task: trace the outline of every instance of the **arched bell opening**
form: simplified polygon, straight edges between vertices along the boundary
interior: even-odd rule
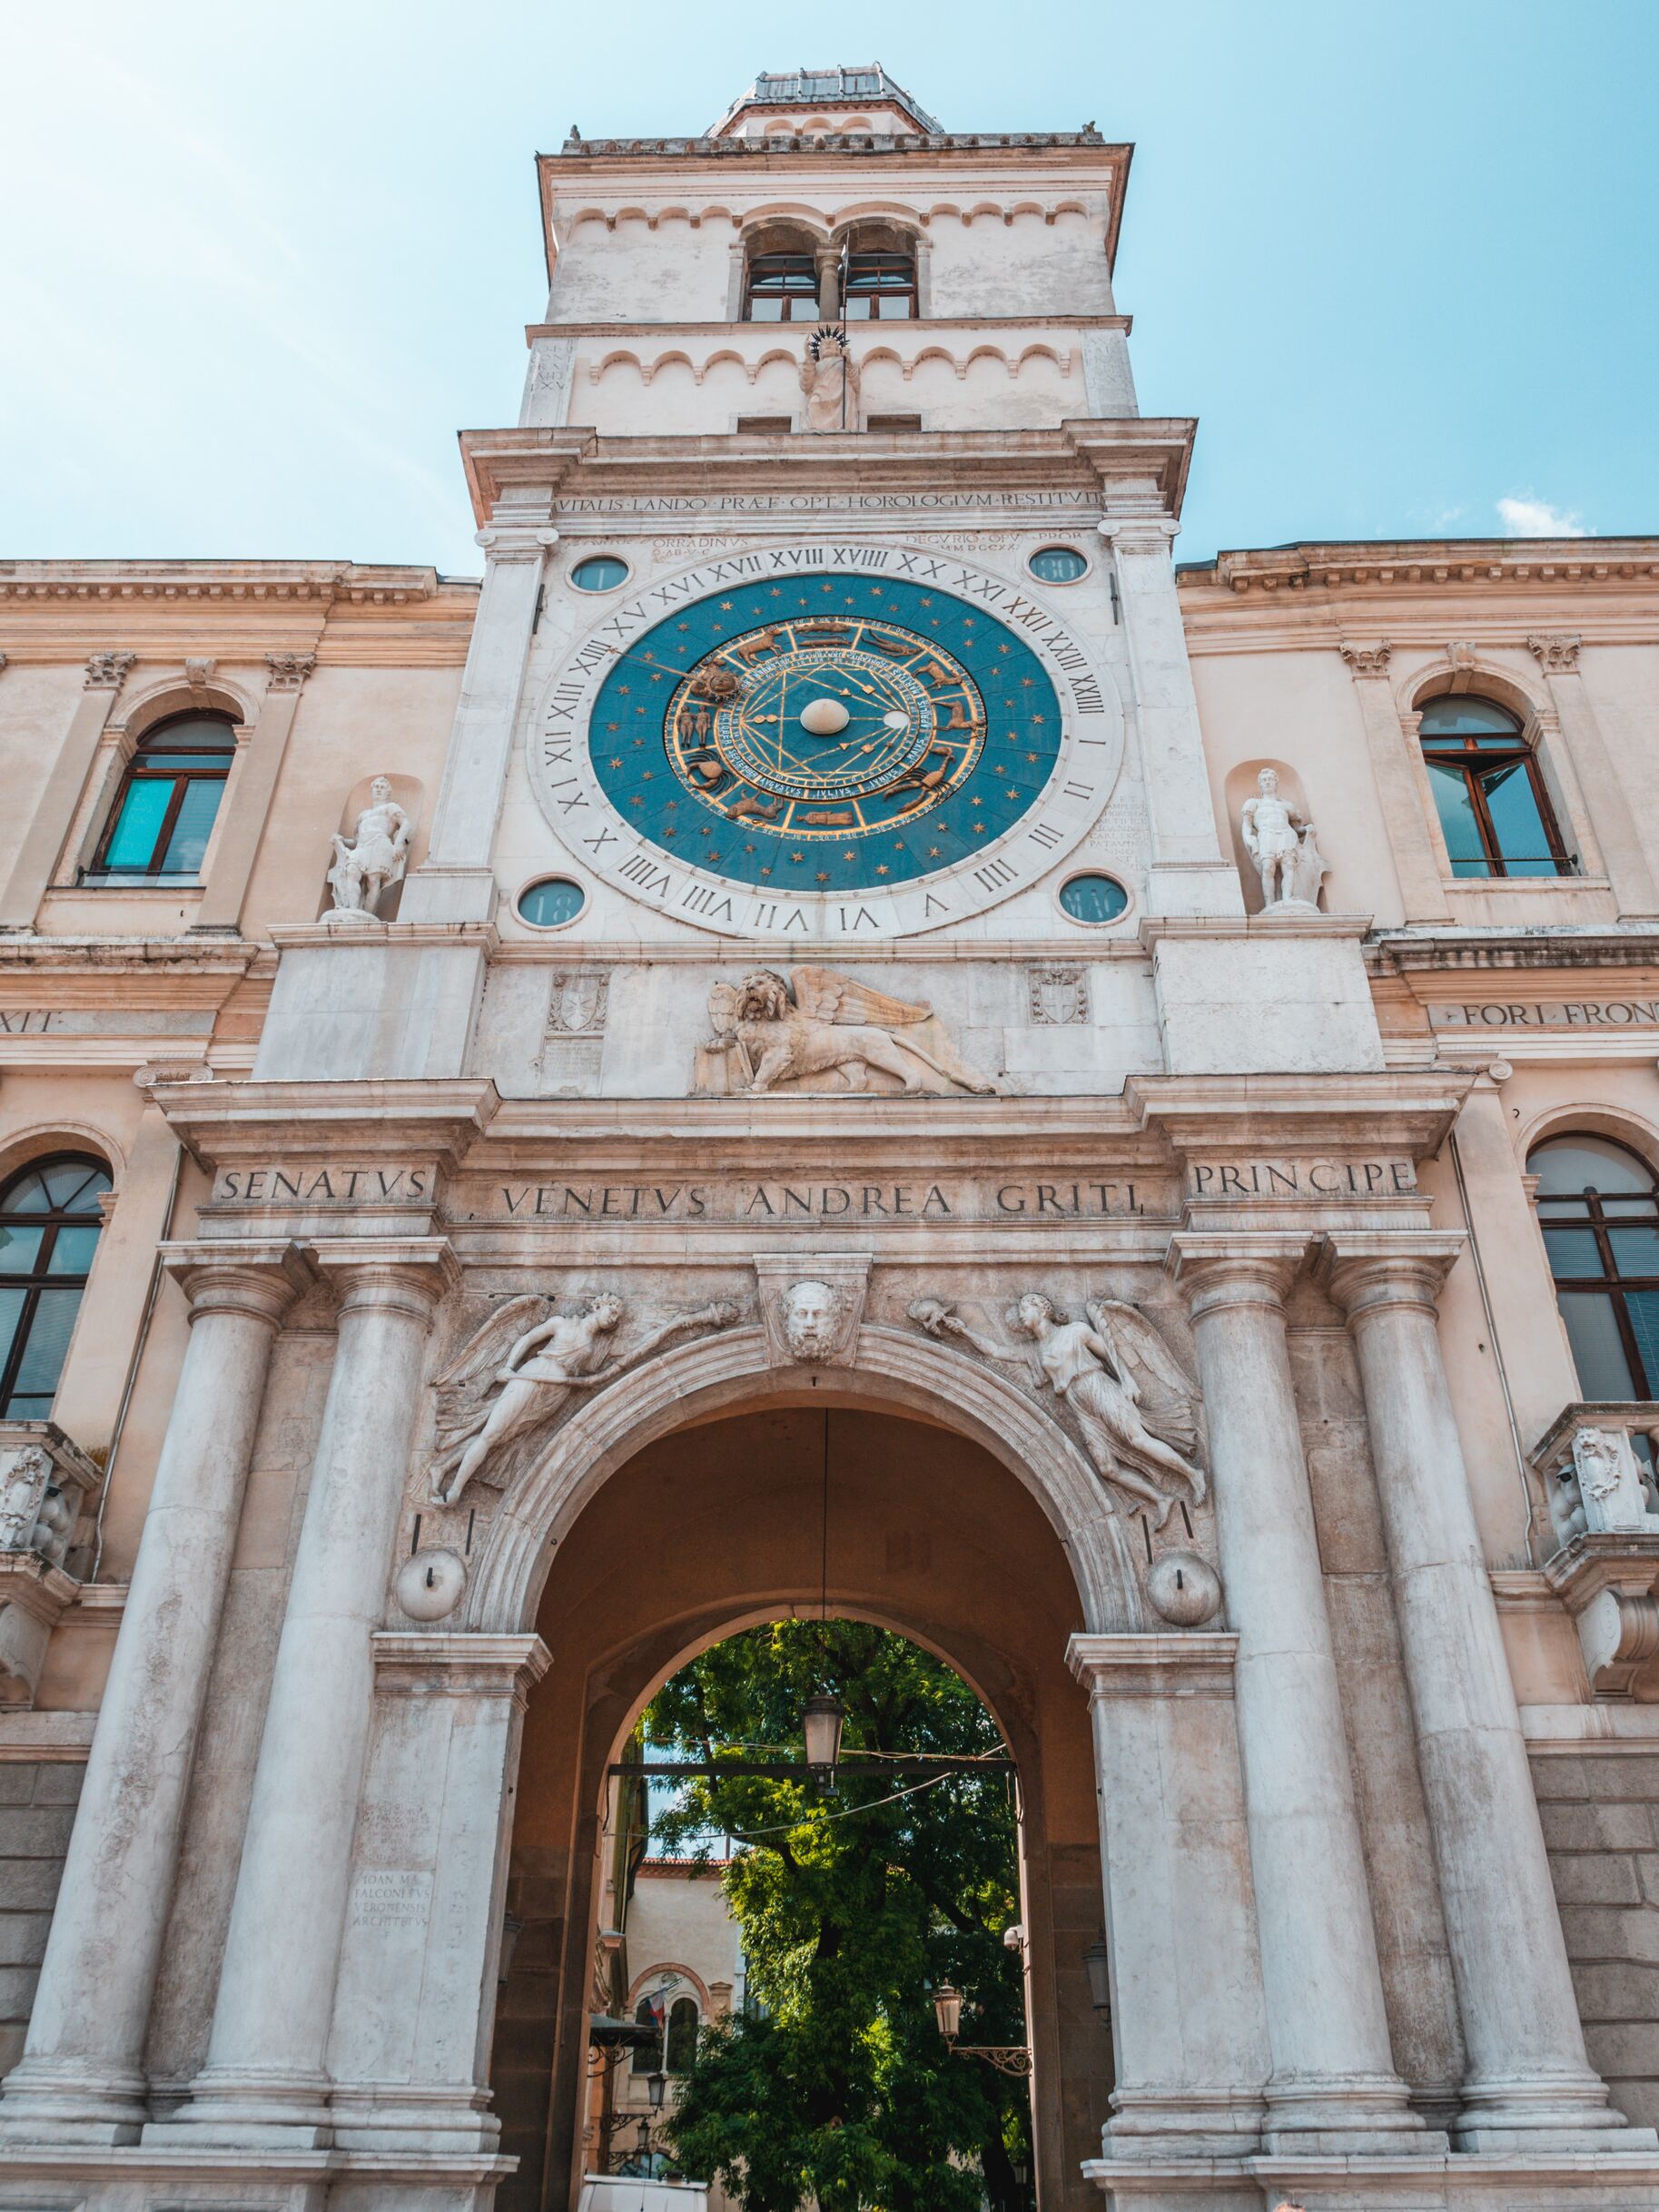
[[[1066,1638],[1084,1626],[1084,1610],[1068,1559],[1036,1498],[984,1447],[942,1426],[855,1404],[797,1401],[727,1413],[656,1438],[619,1466],[585,1505],[554,1555],[537,1618],[553,1664],[528,1702],[515,1800],[508,1883],[510,1942],[499,1990],[491,2082],[504,2151],[521,2162],[499,2196],[501,2212],[562,2212],[575,2203],[584,2166],[586,2052],[604,1940],[599,1923],[609,1772],[648,1700],[691,1656],[754,1623],[827,1612],[893,1630],[946,1661],[981,1698],[1001,1732],[1018,1771],[1036,2197],[1044,2212],[1093,2204],[1080,2165],[1097,2153],[1112,2080],[1111,2034],[1093,2007],[1084,1953],[1100,1934],[1101,1888],[1093,1762],[1087,1707],[1066,1667]]]

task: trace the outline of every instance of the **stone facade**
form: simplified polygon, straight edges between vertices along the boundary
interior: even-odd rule
[[[819,1597],[821,1470],[830,1468],[829,1600],[943,1653],[985,1697],[1020,1767],[1037,2192],[1048,2207],[1648,2207],[1659,2193],[1659,2031],[1648,1925],[1659,1847],[1659,1517],[1640,1249],[1630,1247],[1626,1373],[1564,1324],[1538,1210],[1553,1140],[1615,1147],[1619,1235],[1659,1237],[1659,815],[1650,793],[1659,541],[1311,545],[1171,563],[1194,425],[1139,413],[1111,277],[1129,152],[1095,133],[952,135],[875,69],[765,79],[701,137],[573,143],[539,163],[550,284],[518,425],[463,435],[484,579],[344,563],[10,563],[0,568],[0,1218],[42,1267],[28,1306],[84,1275],[67,1354],[44,1386],[9,1354],[0,1415],[0,1774],[1,1901],[19,2042],[0,2100],[0,2207],[564,2212],[584,2171],[607,1770],[660,1681],[712,1640]],[[1111,2017],[1092,2006],[1083,1953],[1105,1931]]]

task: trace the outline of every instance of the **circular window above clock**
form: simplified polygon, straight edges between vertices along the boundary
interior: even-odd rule
[[[1130,903],[1127,890],[1115,879],[1103,874],[1091,872],[1073,875],[1062,887],[1059,895],[1060,904],[1070,918],[1080,923],[1098,926],[1119,919],[1126,911]]]
[[[528,744],[532,781],[544,811],[572,854],[634,898],[723,933],[875,940],[946,925],[1006,898],[1055,868],[1107,801],[1121,754],[1122,719],[1115,695],[1071,635],[1020,588],[951,560],[897,548],[770,548],[635,589],[557,673]]]
[[[629,571],[628,565],[617,556],[598,555],[586,558],[575,564],[570,572],[570,581],[577,588],[588,592],[601,592],[614,589],[627,580]]]
[[[1031,557],[1028,565],[1032,573],[1042,581],[1052,583],[1071,583],[1078,580],[1087,573],[1089,565],[1085,557],[1076,549],[1066,546],[1052,546],[1039,550]]]

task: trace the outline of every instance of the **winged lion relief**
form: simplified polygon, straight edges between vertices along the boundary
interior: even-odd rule
[[[1199,1461],[1199,1392],[1157,1330],[1131,1306],[1120,1300],[1087,1300],[1083,1320],[1068,1320],[1046,1294],[1025,1291],[1008,1310],[1005,1320],[1014,1342],[1001,1341],[973,1328],[949,1301],[918,1299],[907,1308],[910,1319],[933,1338],[964,1342],[987,1358],[1021,1367],[1032,1387],[1052,1388],[1075,1419],[1090,1459],[1105,1484],[1152,1509],[1154,1528],[1161,1530],[1178,1499],[1166,1486],[1172,1477],[1201,1505],[1209,1488]]]
[[[998,1085],[963,1062],[929,1004],[899,1001],[827,967],[796,966],[788,976],[765,970],[714,984],[708,999],[713,1040],[699,1048],[694,1090],[706,1095],[743,1091],[898,1092],[907,1095],[993,1094]]]

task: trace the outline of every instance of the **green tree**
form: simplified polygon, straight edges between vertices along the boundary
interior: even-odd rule
[[[844,1777],[835,1793],[818,1797],[800,1782],[737,1776],[694,1780],[653,1822],[659,1847],[708,1855],[710,1836],[730,1836],[736,1850],[722,1879],[746,1950],[748,2003],[743,2014],[707,2028],[665,2132],[684,2171],[718,2179],[751,2212],[793,2212],[810,2197],[826,2212],[976,2212],[982,2186],[999,2209],[1019,2203],[1012,2162],[1029,2158],[1027,2084],[948,2051],[937,2033],[931,1991],[947,1980],[964,1993],[963,2039],[1016,2045],[1026,2041],[1019,1960],[1001,1940],[1017,1916],[1017,1811],[1011,1776],[1002,1770],[913,1784],[913,1775]],[[953,1670],[903,1638],[856,1622],[822,1624],[791,1621],[744,1633],[708,1651],[665,1685],[646,1716],[650,1743],[692,1760],[800,1758],[802,1705],[814,1690],[834,1690],[847,1710],[842,1753],[1001,1758],[1005,1749],[985,1708]]]

